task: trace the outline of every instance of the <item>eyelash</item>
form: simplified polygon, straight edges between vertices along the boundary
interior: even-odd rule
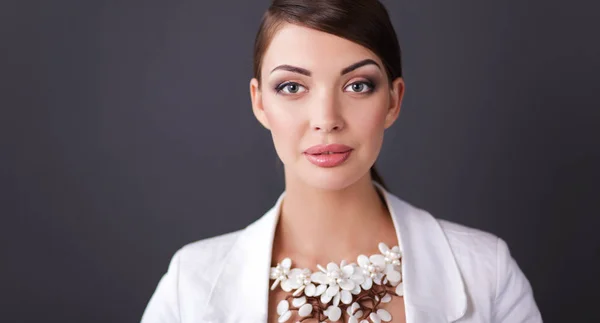
[[[352,85],[357,84],[362,84],[366,85],[369,89],[367,91],[363,92],[355,92],[353,93],[364,94],[371,93],[375,91],[375,87],[376,87],[375,83],[369,80],[364,80],[362,81],[357,81],[350,84],[345,87],[345,88]],[[275,90],[277,94],[280,94],[287,86],[292,85],[296,85],[301,87],[305,87],[296,82],[287,81],[285,82],[281,83],[275,87],[274,91]],[[291,94],[286,93],[285,95],[291,95],[295,93],[289,93]]]
[[[352,83],[345,87],[351,86],[355,84],[362,84],[366,85],[369,89],[367,91],[363,92],[353,92],[356,93],[363,94],[368,93],[370,93],[374,92],[376,85],[375,87],[375,83],[369,80],[363,80],[361,81],[357,81]]]
[[[296,85],[302,87],[304,87],[303,86],[296,82],[286,81],[276,86],[275,89],[276,93],[279,94],[288,86],[291,85]],[[286,95],[289,93],[285,93]]]

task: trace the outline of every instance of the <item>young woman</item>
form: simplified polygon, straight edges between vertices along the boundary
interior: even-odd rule
[[[398,117],[405,88],[402,73],[399,44],[385,8],[377,0],[275,0],[265,14],[256,39],[254,77],[250,83],[252,107],[257,120],[271,132],[275,148],[284,165],[285,191],[265,215],[243,230],[189,244],[178,251],[148,305],[141,322],[382,322],[499,322],[514,323],[542,321],[528,281],[512,258],[504,241],[488,233],[440,220],[388,192],[373,167],[382,145],[384,130],[393,125]]]

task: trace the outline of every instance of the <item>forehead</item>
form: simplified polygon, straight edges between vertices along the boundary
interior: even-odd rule
[[[363,46],[341,37],[309,28],[288,23],[279,28],[273,37],[270,44],[263,57],[263,71],[269,71],[273,68],[282,64],[287,64],[305,68],[317,72],[327,70],[335,71],[337,74],[343,68],[358,61],[368,58],[371,58],[381,65],[380,58],[370,50]]]

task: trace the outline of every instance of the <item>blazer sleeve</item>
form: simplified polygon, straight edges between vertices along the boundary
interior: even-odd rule
[[[493,322],[498,323],[539,323],[543,322],[539,311],[533,296],[533,292],[529,282],[511,255],[506,242],[499,238],[497,239],[497,269],[496,294],[493,315]]]
[[[160,280],[156,289],[151,297],[143,314],[141,319],[141,323],[176,323],[180,322],[179,300],[179,290],[178,286],[179,282],[179,277],[181,250],[175,253],[171,260],[167,271]]]

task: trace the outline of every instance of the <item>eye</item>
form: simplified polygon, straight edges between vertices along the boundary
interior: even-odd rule
[[[356,93],[364,93],[371,92],[374,90],[374,86],[372,82],[366,81],[359,81],[351,84],[346,87],[345,90],[348,91]]]
[[[302,92],[306,90],[303,86],[297,83],[293,82],[284,82],[276,87],[276,92],[278,93],[282,92],[285,94],[296,94]]]

